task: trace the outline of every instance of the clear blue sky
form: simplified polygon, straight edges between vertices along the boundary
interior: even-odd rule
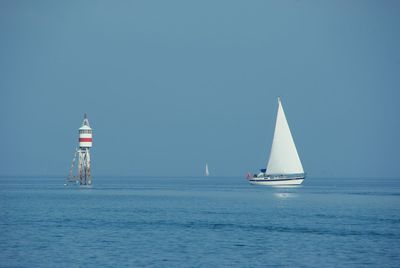
[[[93,175],[203,175],[206,160],[213,175],[239,176],[265,166],[269,154],[277,106],[277,96],[281,96],[287,117],[304,167],[310,176],[397,176],[400,163],[400,5],[398,1],[24,1],[0,0],[0,175],[66,175],[77,143],[77,130],[82,122],[83,113],[87,112],[94,131],[94,146],[92,153]]]

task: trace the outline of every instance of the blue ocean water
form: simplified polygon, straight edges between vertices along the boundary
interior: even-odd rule
[[[250,185],[242,178],[209,177],[205,178],[168,178],[146,177],[119,178],[105,177],[94,178],[94,185],[90,189],[74,186],[64,187],[62,178],[22,177],[2,177],[0,181],[0,267],[7,267],[254,267],[277,266],[304,267],[400,267],[400,179],[350,179],[346,178],[336,179],[307,178],[303,186],[295,188],[272,188]]]

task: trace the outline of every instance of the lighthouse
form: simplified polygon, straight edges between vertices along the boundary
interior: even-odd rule
[[[79,129],[79,147],[76,151],[71,166],[68,178],[69,181],[75,181],[81,185],[92,185],[92,180],[90,168],[91,164],[90,157],[90,149],[92,146],[92,128],[90,127],[88,119],[85,112],[84,119],[82,125]],[[77,175],[73,175],[74,165],[75,167],[76,157],[78,160]]]

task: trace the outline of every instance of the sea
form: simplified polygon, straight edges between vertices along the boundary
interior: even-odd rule
[[[26,177],[0,177],[0,267],[400,267],[400,178],[318,178],[308,177],[301,187],[274,188],[251,185],[241,177],[94,177],[92,187],[65,185],[62,177]]]

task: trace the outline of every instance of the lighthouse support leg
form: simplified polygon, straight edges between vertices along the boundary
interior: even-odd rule
[[[84,175],[83,170],[83,154],[82,149],[79,149],[78,152],[79,157],[78,164],[78,169],[79,183],[82,185],[84,183],[83,176]]]
[[[90,185],[92,183],[91,172],[90,165],[91,167],[90,154],[89,149],[86,149],[86,167],[87,183]]]
[[[90,170],[90,154],[88,148],[81,148],[79,151],[79,176],[80,184],[83,185],[90,185],[92,181],[91,179]]]

